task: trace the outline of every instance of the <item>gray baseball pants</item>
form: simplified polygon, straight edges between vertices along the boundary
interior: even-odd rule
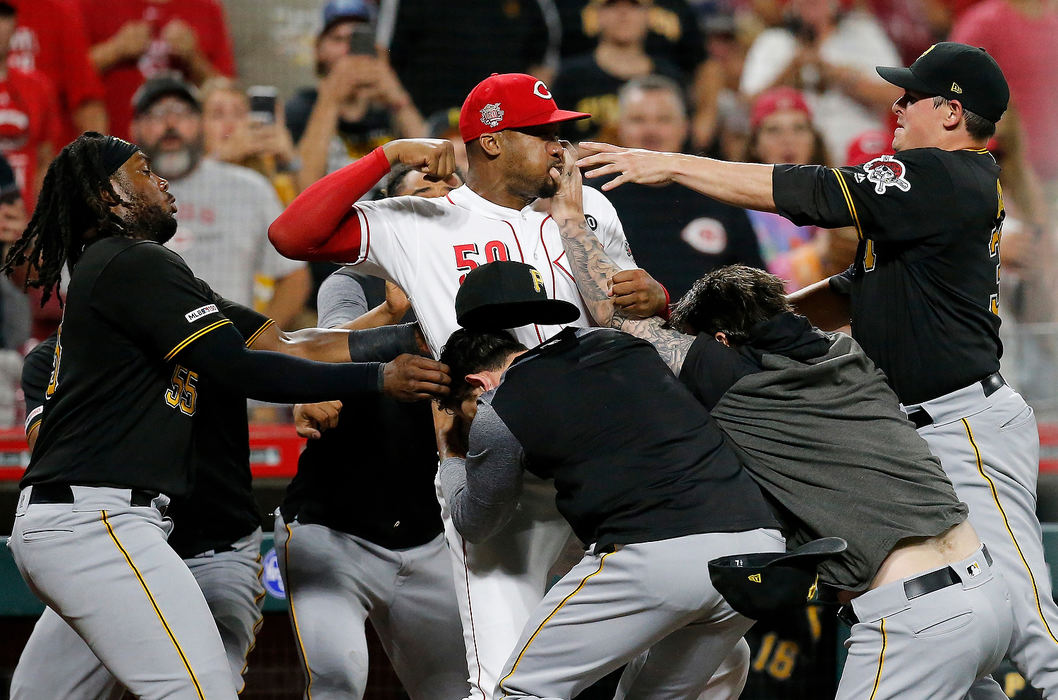
[[[462,634],[449,557],[441,534],[425,545],[394,551],[365,540],[318,524],[286,523],[277,511],[275,530],[276,553],[288,600],[290,617],[307,682],[304,698],[315,700],[363,698],[368,674],[368,653],[364,623],[369,618],[404,688],[412,700],[458,700],[468,693]]]
[[[234,700],[237,696],[222,642],[205,599],[190,570],[165,541],[172,524],[159,511],[169,500],[160,495],[152,506],[132,507],[129,489],[74,486],[74,503],[30,503],[31,486],[21,492],[9,545],[19,571],[33,592],[50,608],[62,616],[121,683],[135,695],[148,700]]]
[[[220,632],[231,674],[240,693],[244,686],[243,673],[246,667],[246,657],[252,649],[262,618],[262,610],[265,592],[261,583],[260,549],[262,534],[259,529],[233,544],[231,551],[209,552],[184,560],[199,586]],[[27,642],[12,677],[10,693],[11,700],[77,700],[121,697],[123,689],[76,632],[50,608],[46,608]],[[54,673],[55,659],[62,659],[62,673]]]
[[[846,644],[848,654],[836,696],[837,700],[875,700],[919,698],[958,700],[964,697],[976,680],[989,674],[1001,661],[1008,647],[1013,622],[1008,593],[1002,576],[993,569],[980,551],[950,567],[957,579],[956,583],[910,599],[904,584],[930,572],[880,586],[854,599],[850,605],[858,619]]]
[[[589,553],[547,593],[532,614],[494,692],[497,698],[543,698],[568,700],[599,679],[649,649],[649,654],[637,670],[622,677],[618,695],[629,700],[684,700],[698,696],[753,622],[733,610],[711,584],[707,567],[709,559],[739,553],[786,550],[782,537],[775,530],[756,530],[744,532],[702,534],[621,546],[606,554]]]
[[[907,412],[922,407],[934,420],[918,431],[941,462],[960,499],[968,504],[970,521],[990,551],[1010,590],[1014,617],[1014,628],[1008,655],[1024,677],[1049,700],[1058,699],[1058,609],[1051,595],[1052,585],[1043,550],[1041,527],[1036,515],[1036,495],[1039,459],[1039,437],[1034,413],[1017,392],[1005,385],[986,397],[979,383],[922,404],[904,407]],[[977,684],[969,696],[975,700],[996,696],[994,684]]]

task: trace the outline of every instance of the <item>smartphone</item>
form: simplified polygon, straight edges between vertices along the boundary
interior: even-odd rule
[[[366,55],[373,56],[377,55],[375,39],[375,30],[373,26],[369,25],[358,25],[354,29],[349,38],[349,55]]]
[[[256,85],[248,88],[247,93],[250,105],[250,117],[253,122],[260,124],[271,124],[275,122],[275,114],[278,91],[275,86]]]

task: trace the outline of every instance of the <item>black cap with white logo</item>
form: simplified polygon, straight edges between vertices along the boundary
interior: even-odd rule
[[[910,91],[959,101],[964,108],[992,122],[998,122],[1006,109],[1009,99],[1009,87],[1000,67],[984,49],[953,42],[942,42],[933,45],[907,68],[897,67],[876,67],[878,74],[888,82]]]
[[[461,327],[477,330],[514,328],[530,324],[556,325],[570,323],[580,316],[580,310],[570,302],[548,298],[543,278],[537,269],[525,263],[509,261],[496,261],[477,268],[467,275],[456,295],[455,304],[457,321]]]

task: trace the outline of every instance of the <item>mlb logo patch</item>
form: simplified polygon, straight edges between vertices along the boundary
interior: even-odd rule
[[[481,122],[490,128],[494,128],[502,122],[505,113],[500,106],[499,102],[495,103],[488,103],[480,110]]]
[[[966,569],[968,575],[972,578],[977,576],[981,574],[981,567],[975,559]]]
[[[187,322],[191,323],[207,315],[218,312],[218,307],[214,304],[208,304],[185,314],[185,318]]]

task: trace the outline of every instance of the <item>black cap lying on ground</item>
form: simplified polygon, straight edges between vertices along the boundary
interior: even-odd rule
[[[569,323],[579,318],[580,310],[569,302],[547,298],[543,276],[533,266],[520,262],[496,261],[477,268],[468,273],[456,296],[455,305],[457,320],[460,326],[473,330],[493,330],[514,328],[530,324],[554,325]]]
[[[984,49],[953,42],[942,42],[933,45],[908,67],[876,67],[878,74],[889,83],[911,91],[931,96],[941,96],[950,100],[958,100],[964,108],[992,122],[998,122],[1006,109],[1009,99],[1009,87],[1000,67]]]
[[[755,553],[723,557],[710,561],[708,566],[711,581],[716,589],[736,611],[752,619],[759,620],[805,605],[816,579],[816,569],[819,563],[845,551],[848,543],[841,538],[829,537],[811,541],[790,552]]]

